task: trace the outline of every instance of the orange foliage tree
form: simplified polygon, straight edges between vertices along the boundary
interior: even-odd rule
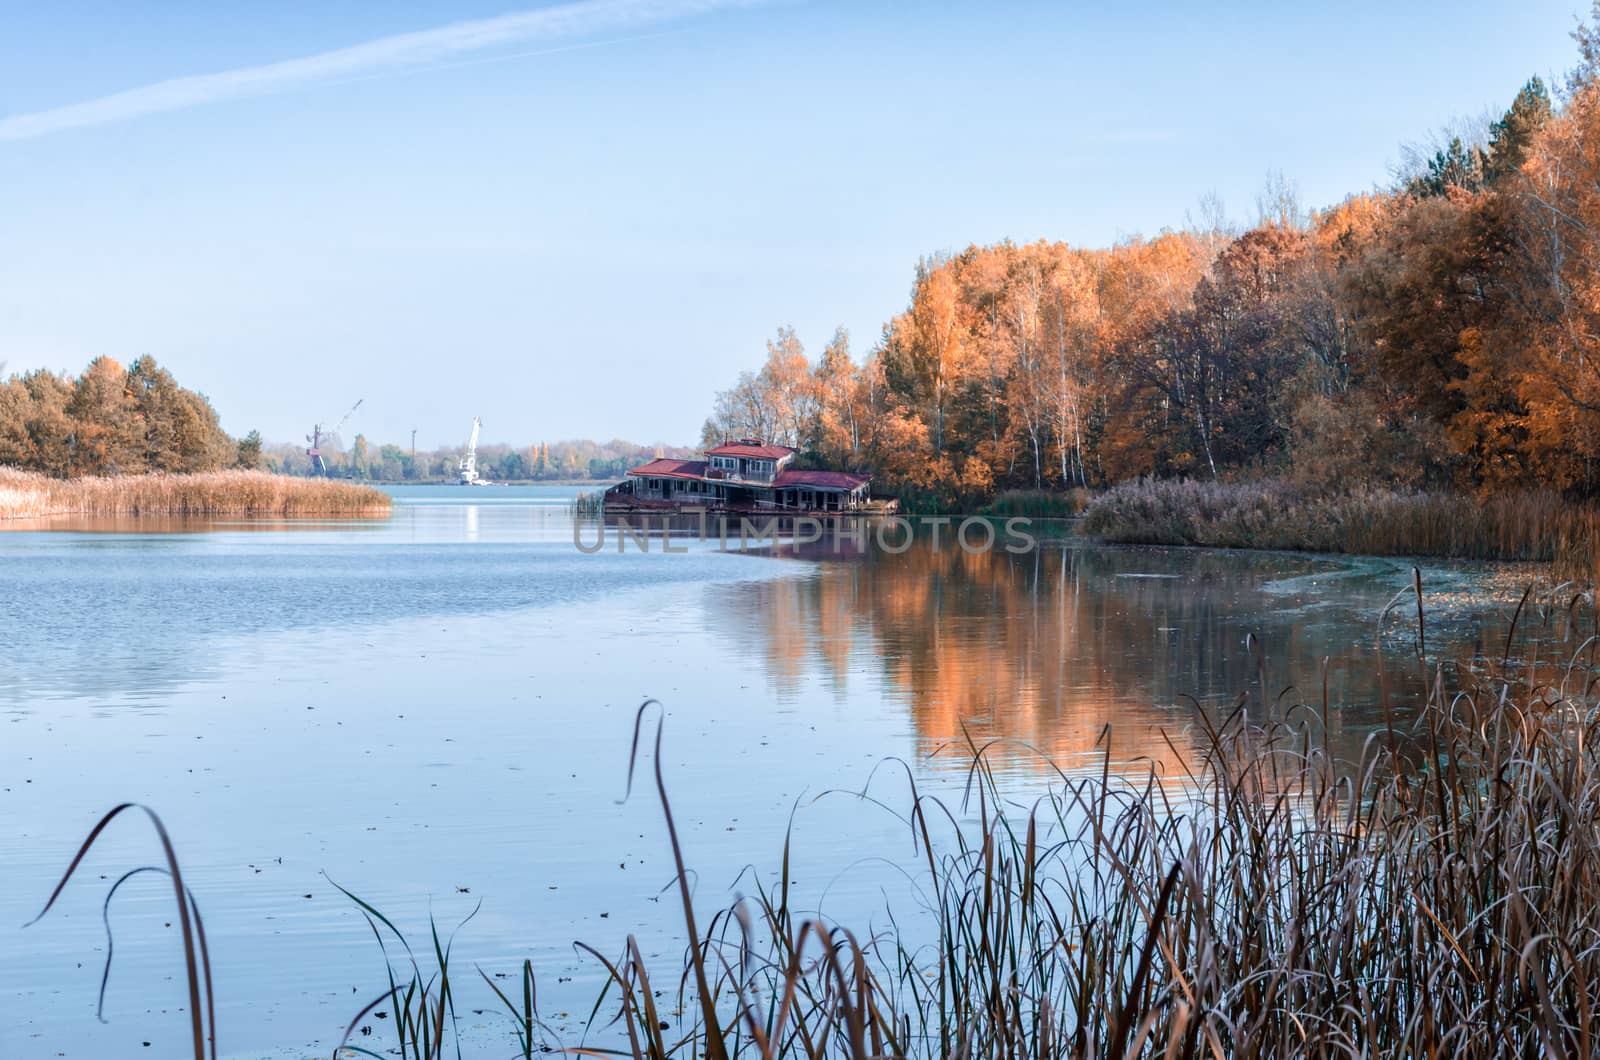
[[[1256,226],[1232,232],[1219,222],[1092,251],[1056,242],[976,246],[917,264],[908,305],[885,323],[880,341],[857,363],[841,330],[813,365],[788,329],[769,345],[766,366],[719,395],[706,434],[748,433],[795,444],[815,463],[874,472],[880,489],[929,506],[980,504],[998,490],[1096,487],[1147,474],[1225,478],[1288,474],[1304,486],[1341,489],[1367,484],[1495,490],[1553,484],[1576,495],[1600,495],[1600,37],[1579,31],[1584,62],[1559,108],[1541,81],[1531,79],[1479,142],[1454,138],[1386,191],[1356,195],[1322,212],[1302,212],[1281,177],[1269,189]]]

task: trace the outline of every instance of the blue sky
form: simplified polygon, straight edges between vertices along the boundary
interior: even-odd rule
[[[1403,145],[1456,118],[1502,109],[1530,74],[1559,74],[1576,56],[1568,34],[1581,5],[1568,2],[1349,3],[1306,12],[1276,3],[926,4],[833,1],[585,0],[552,13],[517,1],[227,4],[0,0],[0,356],[8,369],[78,369],[94,356],[151,354],[214,401],[228,430],[288,441],[364,398],[352,427],[375,439],[457,444],[479,414],[488,439],[521,443],[581,436],[690,443],[716,390],[759,361],[776,326],[793,325],[813,353],[841,323],[861,356],[904,303],[919,255],[1007,238],[1095,245],[1180,225],[1209,191],[1245,220],[1269,170],[1283,170],[1313,207],[1387,181]]]

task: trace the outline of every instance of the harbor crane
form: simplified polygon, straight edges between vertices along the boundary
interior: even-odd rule
[[[328,467],[323,457],[322,448],[323,443],[336,437],[339,431],[362,404],[365,399],[359,399],[332,428],[326,428],[320,423],[314,425],[313,430],[306,438],[308,445],[307,453],[312,475],[325,477],[328,473]]]
[[[481,428],[480,418],[474,417],[471,431],[465,453],[459,463],[459,484],[466,486],[484,484],[476,468],[476,450]]]

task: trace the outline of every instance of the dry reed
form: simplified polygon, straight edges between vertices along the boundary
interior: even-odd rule
[[[1190,481],[1146,480],[1124,484],[1099,495],[1085,511],[1082,531],[1100,539],[1122,543],[1303,550],[1325,552],[1555,563],[1564,576],[1590,578],[1600,571],[1600,508],[1568,501],[1553,491],[1519,492],[1480,497],[1370,490],[1328,494],[1306,492],[1284,482],[1214,483]]]
[[[0,520],[69,516],[107,517],[112,516],[387,516],[392,500],[382,491],[354,483],[316,478],[299,478],[242,470],[181,474],[156,474],[60,479],[0,467]]]
[[[1328,703],[1307,709],[1303,725],[1243,696],[1221,721],[1197,713],[1209,752],[1188,787],[1111,776],[1061,777],[1055,791],[1020,813],[1003,802],[980,748],[974,748],[970,790],[977,827],[910,785],[904,819],[924,857],[920,888],[931,896],[938,929],[926,939],[891,925],[871,938],[796,913],[789,904],[787,844],[779,886],[735,905],[690,939],[684,970],[650,970],[634,942],[607,968],[628,1038],[623,1054],[638,1057],[1232,1057],[1418,1055],[1596,1055],[1600,1015],[1600,710],[1594,695],[1596,634],[1592,611],[1580,631],[1575,599],[1545,616],[1565,645],[1556,664],[1514,663],[1509,636],[1503,660],[1471,669],[1450,688],[1447,667],[1425,660],[1418,601],[1417,675],[1430,691],[1412,723],[1371,738],[1358,762],[1335,762],[1324,737]],[[668,1033],[652,983],[674,982],[685,1025]]]

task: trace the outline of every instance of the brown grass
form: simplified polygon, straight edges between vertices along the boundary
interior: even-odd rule
[[[1098,496],[1085,511],[1082,531],[1103,540],[1126,543],[1299,550],[1325,552],[1554,563],[1563,575],[1588,578],[1600,571],[1600,508],[1568,501],[1552,491],[1507,493],[1485,497],[1369,490],[1330,494],[1309,493],[1284,482],[1222,483],[1147,480],[1120,485]]]
[[[390,512],[391,499],[380,490],[348,482],[284,476],[241,470],[183,474],[157,474],[80,478],[65,480],[0,467],[0,520],[68,516],[110,517],[115,516],[384,516]]]

